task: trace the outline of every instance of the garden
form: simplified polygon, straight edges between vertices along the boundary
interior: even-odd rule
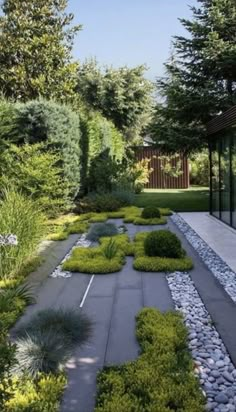
[[[227,6],[218,0],[212,5],[202,0],[199,10],[193,8],[193,21],[180,21],[190,32],[190,39],[176,38],[174,49],[181,62],[170,61],[166,66],[167,76],[154,85],[147,79],[146,66],[128,67],[100,67],[96,60],[75,61],[72,54],[75,38],[82,26],[73,24],[73,14],[68,12],[67,0],[43,0],[39,2],[4,0],[0,20],[0,58],[1,64],[0,95],[0,412],[146,412],[236,412],[236,356],[233,329],[229,332],[223,321],[235,318],[236,286],[235,273],[188,224],[178,212],[207,211],[209,199],[208,188],[209,176],[208,143],[206,136],[206,123],[218,113],[231,105],[235,87],[232,73],[234,48],[235,4],[229,0]],[[137,160],[136,149],[142,145],[147,136],[151,145],[172,158],[181,153],[189,157],[191,188],[184,190],[145,190],[151,174],[150,159]],[[181,172],[179,163],[176,168],[170,167],[173,179]],[[155,89],[161,96],[159,104],[154,98]],[[186,48],[193,65],[186,60]],[[225,45],[224,28],[229,34]]]

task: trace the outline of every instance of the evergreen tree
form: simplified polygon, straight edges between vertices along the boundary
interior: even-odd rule
[[[79,26],[70,27],[74,16],[65,12],[68,0],[4,0],[2,7],[3,14],[0,18],[0,90],[6,97],[24,101],[42,96],[48,98],[54,98],[64,101],[71,100],[74,94],[76,79],[77,64],[72,61],[72,49],[74,37],[80,28]]]
[[[189,33],[188,37],[179,36],[174,38],[174,52],[172,58],[166,65],[167,78],[158,82],[158,88],[165,102],[157,108],[151,129],[152,137],[161,145],[170,150],[193,151],[207,144],[206,133],[206,123],[219,113],[227,109],[236,103],[236,5],[235,0],[199,0],[199,8],[192,7],[193,17],[192,21],[184,19],[180,20]]]

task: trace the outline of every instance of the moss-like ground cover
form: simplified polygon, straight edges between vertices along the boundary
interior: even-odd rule
[[[135,246],[135,257],[133,265],[135,269],[139,271],[150,272],[168,272],[181,271],[185,271],[189,270],[193,268],[193,264],[192,260],[188,257],[187,258],[183,250],[183,257],[179,258],[174,258],[158,257],[146,256],[144,248],[144,242],[149,233],[147,232],[141,232],[136,235],[134,240]]]
[[[152,308],[145,308],[138,314],[136,330],[137,338],[141,347],[141,354],[137,360],[118,367],[107,367],[98,375],[98,391],[95,412],[173,412],[203,412],[205,408],[205,403],[198,379],[194,376],[193,367],[193,362],[187,347],[187,330],[180,315],[175,312],[163,314]]]

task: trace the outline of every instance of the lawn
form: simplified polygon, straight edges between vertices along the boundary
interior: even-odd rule
[[[177,212],[184,212],[209,211],[209,189],[206,187],[197,187],[195,186],[188,189],[147,189],[142,194],[136,195],[135,204],[136,206],[141,207],[149,206],[151,205],[161,207],[168,207],[173,210]]]

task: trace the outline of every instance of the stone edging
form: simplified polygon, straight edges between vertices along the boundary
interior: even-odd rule
[[[177,214],[171,215],[171,220],[174,222],[181,232],[183,232],[185,236],[188,241],[197,252],[212,273],[219,281],[227,293],[234,302],[236,302],[236,275],[234,271],[223,261],[217,253],[212,250],[208,245],[190,226],[182,217]]]

